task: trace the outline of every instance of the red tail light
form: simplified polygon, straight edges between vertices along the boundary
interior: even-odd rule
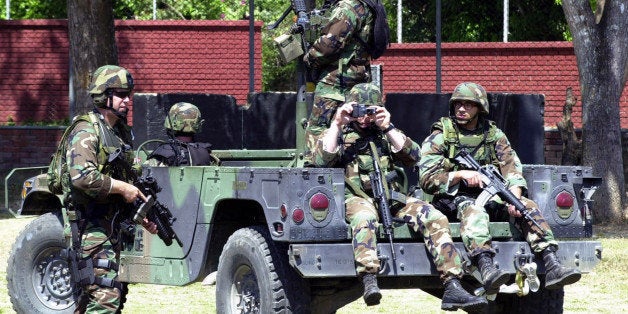
[[[281,205],[280,209],[280,213],[282,220],[286,218],[287,216],[287,207],[285,203]]]
[[[295,223],[299,223],[303,222],[304,218],[304,213],[303,209],[300,208],[296,208],[292,213],[292,218]]]
[[[310,199],[310,207],[314,210],[326,210],[329,206],[329,200],[325,194],[319,192],[319,193],[314,194]]]
[[[328,197],[324,193],[318,192],[311,196],[309,201],[310,209],[310,213],[316,221],[320,222],[326,219],[329,213],[329,209],[330,201]]]
[[[557,206],[560,208],[570,208],[573,206],[574,200],[573,196],[569,193],[565,191],[563,191],[558,194],[555,201]]]

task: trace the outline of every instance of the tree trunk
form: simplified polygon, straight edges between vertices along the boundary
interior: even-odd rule
[[[593,174],[603,177],[603,182],[594,195],[595,204],[594,217],[598,222],[625,222],[628,217],[628,212],[622,207],[625,202],[625,188],[622,155],[619,101],[625,84],[628,70],[628,19],[626,19],[622,1],[618,0],[599,1],[595,17],[587,1],[573,0],[563,0],[563,9],[573,37],[574,48],[578,65],[583,107],[583,164],[593,168]]]
[[[573,107],[577,102],[577,98],[575,96],[571,87],[568,87],[566,94],[566,100],[563,109],[563,119],[557,123],[557,127],[560,133],[563,145],[562,154],[561,165],[580,165],[582,156],[581,146],[581,141],[577,136],[571,118]]]
[[[115,40],[115,31],[112,0],[67,0],[68,32],[70,48],[69,65],[70,89],[70,116],[86,113],[93,108],[92,102],[88,90],[92,72],[99,67],[108,64],[118,65],[117,47]]]

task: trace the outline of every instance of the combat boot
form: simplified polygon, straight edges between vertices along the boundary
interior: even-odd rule
[[[495,267],[491,253],[487,252],[482,252],[477,258],[477,262],[482,278],[486,294],[494,294],[498,292],[501,285],[506,283],[509,279],[509,275],[505,272]]]
[[[363,298],[367,306],[378,305],[382,296],[379,287],[378,287],[376,275],[374,274],[365,273],[360,275],[364,288]]]
[[[580,280],[581,274],[579,270],[575,268],[569,268],[562,265],[558,260],[553,247],[549,247],[541,252],[546,270],[545,283],[545,289],[558,289],[566,285],[572,284]]]
[[[447,311],[455,311],[459,309],[469,312],[479,312],[484,310],[488,303],[486,299],[482,297],[472,295],[463,288],[458,278],[451,278],[444,283],[445,288],[444,293],[442,298],[441,309]]]

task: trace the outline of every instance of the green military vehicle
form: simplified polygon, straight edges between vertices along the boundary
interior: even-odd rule
[[[218,313],[331,313],[360,297],[362,288],[355,271],[350,228],[345,218],[344,197],[345,183],[343,169],[303,167],[304,137],[303,123],[308,114],[303,71],[295,97],[274,101],[261,97],[247,110],[225,109],[239,118],[262,107],[260,119],[208,123],[225,127],[242,126],[240,137],[259,134],[274,128],[270,138],[293,128],[292,148],[270,149],[252,149],[248,144],[239,149],[217,149],[212,152],[223,162],[218,166],[156,167],[143,169],[143,178],[150,178],[160,186],[156,200],[172,213],[171,226],[174,236],[165,241],[137,226],[131,235],[123,239],[118,276],[121,282],[182,286],[202,281],[208,274],[216,272],[216,308]],[[493,117],[502,129],[515,126],[508,136],[521,155],[533,152],[537,157],[523,167],[529,187],[529,198],[535,200],[560,241],[558,256],[564,265],[577,268],[584,273],[590,272],[601,258],[600,242],[585,240],[592,236],[591,217],[591,197],[600,181],[588,167],[541,165],[543,149],[542,95],[531,96],[533,106],[504,102],[511,95],[490,95]],[[47,190],[47,177],[43,174],[24,181],[21,204],[15,214],[40,215],[21,232],[11,250],[7,270],[8,291],[14,308],[19,313],[71,313],[75,306],[75,293],[68,261],[64,254],[68,242],[64,235],[64,226],[68,220],[61,198]],[[498,295],[490,295],[490,312],[517,313],[536,312],[540,307],[550,313],[562,313],[564,291],[543,289],[544,269],[542,261],[534,257],[528,244],[505,222],[491,222],[496,265],[512,275],[509,284],[501,287]],[[421,236],[403,224],[395,224],[392,246],[381,228],[377,247],[382,266],[378,279],[381,289],[419,288],[438,297],[442,295],[442,285]],[[394,124],[418,142],[428,134],[430,124],[446,113],[448,95],[438,94],[425,95],[387,94],[386,106],[392,113]],[[304,22],[305,15],[299,14],[296,30],[303,31],[303,37],[283,36],[277,43],[286,62],[303,54],[298,41],[316,38],[306,27],[323,21],[313,18]],[[466,272],[463,283],[471,292],[482,293],[475,268],[471,267],[460,239],[459,224],[453,221],[451,226],[455,244],[465,259]],[[162,95],[136,94],[134,98],[134,130],[142,122],[156,120],[159,125],[163,119],[138,115],[139,104],[145,97],[168,98]],[[291,125],[276,123],[274,119],[277,108],[294,109]],[[145,157],[154,139],[138,145],[137,154]],[[411,188],[417,175],[407,170],[408,193],[421,194]],[[303,1],[291,1],[295,12],[300,13],[307,9]],[[535,145],[520,143],[529,139],[533,133],[542,137]],[[213,130],[214,136],[236,140],[227,132]],[[216,115],[217,109],[202,114],[206,119]],[[196,104],[201,96],[195,95],[188,100]],[[532,114],[519,114],[526,108],[532,108]],[[144,112],[165,112],[167,107]],[[525,117],[537,121],[533,128]],[[256,129],[243,130],[250,125],[261,126]]]
[[[210,273],[217,272],[216,307],[219,313],[293,312],[329,313],[359,298],[362,292],[355,273],[350,228],[344,217],[344,175],[342,169],[302,167],[303,120],[307,114],[304,98],[296,99],[296,149],[243,149],[213,150],[223,163],[218,166],[157,167],[144,169],[143,177],[153,178],[161,188],[156,199],[174,215],[172,227],[177,239],[168,245],[156,235],[149,234],[138,226],[131,237],[125,238],[120,256],[119,280],[123,282],[183,286],[203,280]],[[67,260],[62,253],[67,243],[64,237],[64,223],[68,220],[60,198],[48,191],[44,174],[25,180],[22,204],[15,214],[40,215],[21,232],[11,250],[7,268],[8,289],[14,309],[21,313],[70,313],[74,307],[74,291]],[[559,258],[564,265],[578,268],[584,273],[590,272],[601,258],[600,242],[581,240],[592,236],[590,199],[599,181],[588,167],[526,164],[523,171],[530,187],[529,196],[538,203],[560,241]],[[498,266],[512,275],[509,285],[504,285],[491,304],[491,312],[522,312],[538,306],[562,312],[563,290],[543,290],[543,262],[534,258],[528,244],[512,232],[508,222],[492,222],[491,227]],[[420,288],[436,296],[442,293],[440,279],[420,236],[404,225],[395,225],[393,247],[381,231],[378,249],[383,267],[379,275],[380,286],[385,289]],[[482,293],[473,268],[468,266],[464,282],[469,290]],[[459,224],[453,221],[452,232],[459,252],[465,252],[459,237]],[[151,145],[152,140],[138,147],[138,155],[145,156]],[[137,94],[135,98],[138,105],[145,95]],[[421,135],[409,134],[418,140]]]

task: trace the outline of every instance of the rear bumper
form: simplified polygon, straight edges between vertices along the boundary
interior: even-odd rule
[[[291,244],[289,248],[289,257],[291,265],[305,278],[332,277],[347,277],[356,276],[352,245],[348,243],[334,243],[332,244]],[[382,265],[379,276],[439,276],[430,254],[423,243],[394,243],[396,261],[391,260],[390,243],[378,243],[378,249]],[[592,271],[601,259],[602,249],[601,243],[596,241],[561,241],[557,255],[562,264],[569,267],[577,267],[583,274]],[[497,252],[494,260],[500,269],[512,274],[516,273],[516,264],[527,258],[533,258],[537,265],[539,274],[543,274],[545,270],[541,259],[534,257],[527,243],[518,241],[498,242],[493,241],[493,246]],[[454,243],[459,252],[465,251],[462,243]],[[468,260],[465,253],[463,259]]]

